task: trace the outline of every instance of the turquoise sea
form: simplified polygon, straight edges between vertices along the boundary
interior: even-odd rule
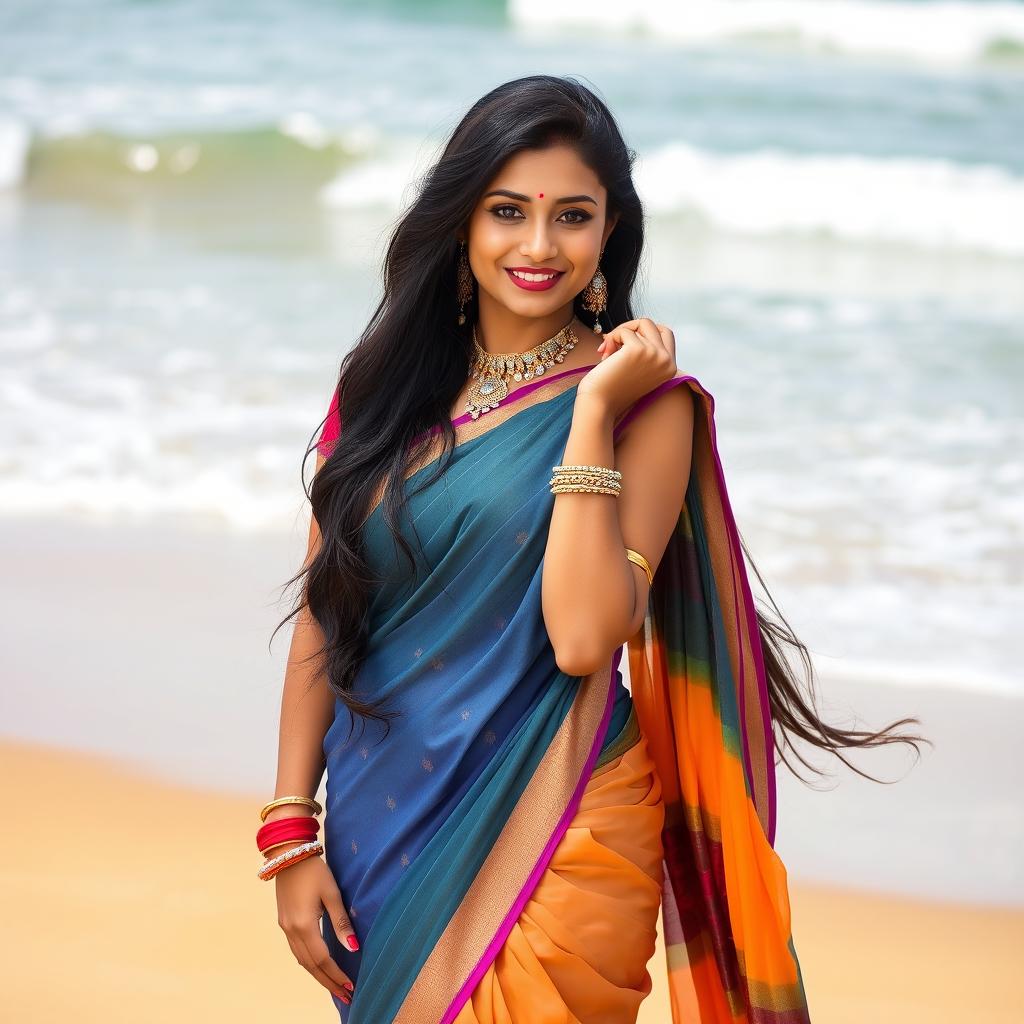
[[[534,71],[580,75],[606,98],[638,156],[637,182],[651,219],[639,308],[676,331],[679,367],[698,376],[716,397],[723,457],[741,530],[782,607],[829,672],[1024,696],[1019,638],[1024,542],[1024,3],[924,0],[689,0],[688,4],[548,3],[187,2],[183,0],[5,0],[0,22],[0,515],[134,523],[168,516],[202,531],[287,532],[304,513],[299,458],[325,408],[337,363],[375,306],[380,250],[411,182],[471,102],[498,82]]]

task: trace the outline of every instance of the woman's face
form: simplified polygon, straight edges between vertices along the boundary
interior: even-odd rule
[[[598,265],[599,256],[617,218],[607,220],[606,191],[593,171],[580,160],[574,149],[563,144],[542,150],[524,150],[511,157],[485,189],[468,223],[468,258],[479,287],[481,309],[491,301],[526,319],[549,315],[567,305],[588,285]],[[535,272],[556,272],[549,282],[524,281],[513,274],[513,268],[533,268]]]

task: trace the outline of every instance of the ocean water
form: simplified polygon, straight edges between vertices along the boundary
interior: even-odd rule
[[[94,2],[6,0],[0,21],[0,515],[124,522],[171,516],[198,529],[244,533],[291,530],[304,514],[300,458],[325,411],[336,367],[376,304],[380,251],[414,174],[426,166],[467,106],[499,81],[533,72],[580,75],[603,94],[639,156],[635,173],[651,221],[639,308],[676,331],[678,364],[715,394],[722,452],[739,526],[774,596],[825,672],[1024,696],[1019,633],[1024,569],[1024,3],[748,0],[642,4],[637,12],[615,3],[354,3]]]

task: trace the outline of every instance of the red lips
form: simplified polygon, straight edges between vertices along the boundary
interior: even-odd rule
[[[551,270],[547,268],[517,267],[512,268],[506,267],[506,272],[511,280],[520,288],[533,291],[546,290],[554,286],[558,281],[564,272]],[[554,276],[547,280],[537,281],[527,281],[517,277],[511,272],[514,270],[529,273],[539,274],[544,273],[553,273]]]

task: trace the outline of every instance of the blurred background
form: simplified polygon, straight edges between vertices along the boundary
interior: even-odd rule
[[[295,965],[274,918],[272,887],[256,883],[255,814],[275,784],[278,704],[290,629],[269,633],[291,607],[280,588],[302,561],[308,524],[301,457],[326,412],[338,365],[378,301],[381,249],[414,184],[472,101],[503,80],[539,72],[579,76],[608,102],[630,146],[650,232],[636,308],[676,332],[678,365],[715,395],[720,449],[740,530],[778,605],[815,660],[821,712],[835,724],[876,728],[911,714],[935,748],[865,751],[849,759],[885,785],[803,751],[830,774],[806,787],[780,765],[777,844],[793,884],[794,935],[815,1020],[878,1020],[1010,1019],[1008,957],[1024,943],[1024,805],[1018,756],[1024,724],[1021,629],[1024,554],[1024,3],[993,0],[778,0],[417,2],[109,0],[0,4],[0,536],[2,787],[23,838],[48,820],[51,845],[5,865],[0,876],[11,913],[0,927],[6,961],[19,963],[11,1021],[182,1019],[282,1020],[275,1007],[309,1006],[302,1020],[333,1020],[330,998]],[[664,1020],[660,951],[642,1021]],[[82,980],[49,983],[56,943]],[[121,835],[145,853],[111,862],[105,845]],[[957,962],[957,996],[939,962]]]

